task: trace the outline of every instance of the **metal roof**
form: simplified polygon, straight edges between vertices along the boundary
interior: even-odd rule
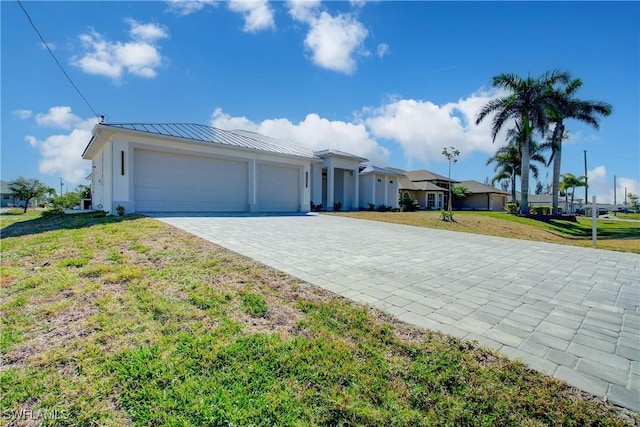
[[[404,175],[388,169],[372,165],[363,165],[363,167],[361,166],[360,174],[368,174],[373,173],[383,175],[402,177],[406,176]]]
[[[314,152],[315,156],[323,158],[329,156],[334,156],[346,158],[359,161],[360,162],[364,162],[368,161],[368,159],[360,157],[356,155],[333,149],[323,149],[325,150],[316,151]]]
[[[234,131],[224,130],[204,125],[189,123],[165,123],[161,124],[139,123],[123,123],[117,124],[103,123],[97,126],[109,127],[185,139],[242,148],[251,149],[273,153],[319,160],[312,151],[300,146],[271,138],[252,132],[238,130]]]

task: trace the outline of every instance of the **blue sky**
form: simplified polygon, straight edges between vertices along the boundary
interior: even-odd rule
[[[590,192],[602,201],[613,201],[613,177],[617,175],[618,201],[624,199],[624,190],[640,193],[640,135],[639,42],[640,2],[396,2],[374,1],[330,2],[203,1],[139,2],[23,2],[24,7],[62,65],[95,111],[111,123],[146,122],[194,122],[228,129],[244,128],[318,149],[334,148],[364,156],[377,165],[427,170],[446,175],[448,165],[441,154],[443,147],[455,146],[462,154],[452,171],[453,178],[483,181],[494,173],[484,162],[505,141],[501,134],[494,144],[490,139],[489,121],[476,127],[474,118],[482,105],[499,94],[491,86],[491,77],[504,72],[536,76],[554,68],[568,72],[584,81],[578,97],[606,101],[614,106],[614,115],[602,119],[599,132],[569,120],[566,125],[571,137],[563,147],[563,173],[584,174],[583,150],[587,150]],[[1,132],[2,180],[11,180],[19,175],[38,178],[59,189],[61,176],[70,190],[90,173],[90,164],[80,158],[97,118],[53,61],[16,1],[1,1]],[[542,167],[540,180],[550,182],[552,172]]]

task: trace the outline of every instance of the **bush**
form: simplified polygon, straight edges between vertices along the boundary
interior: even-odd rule
[[[123,216],[125,213],[125,209],[122,205],[118,205],[116,208],[116,213],[117,211],[118,216]]]
[[[414,211],[418,208],[417,207],[415,203],[416,201],[412,196],[407,193],[400,198],[399,203],[401,207],[403,207],[404,212],[405,211]]]
[[[453,214],[451,211],[447,211],[443,209],[441,211],[441,220],[444,221],[454,221]]]
[[[70,192],[60,196],[54,197],[53,203],[54,207],[62,209],[72,209],[75,207],[80,205],[82,200],[81,198],[81,194],[76,192]]]
[[[505,206],[505,210],[510,214],[514,215],[517,214],[518,208],[518,207],[517,203],[510,202],[512,203],[507,203]]]
[[[545,215],[550,215],[551,213],[551,207],[549,206],[543,206],[542,209],[542,214]]]
[[[375,209],[375,205],[372,203],[368,203],[368,210],[370,211],[374,211]]]
[[[333,203],[333,211],[338,212],[342,210],[342,203],[339,201],[337,201]]]

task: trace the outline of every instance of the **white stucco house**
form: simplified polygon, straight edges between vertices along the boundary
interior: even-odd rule
[[[343,210],[355,210],[370,203],[398,207],[398,173],[382,168],[367,169],[363,164],[367,159],[337,150],[314,151],[298,145],[244,130],[223,130],[199,124],[114,124],[100,123],[94,127],[91,139],[81,157],[92,161],[91,184],[93,209],[103,210],[113,214],[118,206],[124,207],[127,213],[138,212],[309,212],[312,202],[331,211],[335,202],[340,202]]]

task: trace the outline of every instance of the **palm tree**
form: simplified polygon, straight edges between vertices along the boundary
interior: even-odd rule
[[[486,165],[492,163],[496,163],[494,170],[496,173],[491,182],[493,186],[497,180],[509,179],[511,183],[511,189],[512,203],[516,203],[516,178],[521,175],[522,153],[522,148],[524,140],[524,136],[522,132],[517,130],[523,128],[520,126],[507,131],[508,144],[498,149],[495,154],[486,161]],[[539,145],[534,141],[530,142],[530,161],[536,161],[545,164],[546,161],[539,151],[544,147]],[[538,179],[538,167],[534,164],[530,162],[530,169],[535,179]]]
[[[458,199],[458,209],[460,210],[461,208],[462,200],[472,193],[471,192],[468,187],[467,187],[463,185],[456,185],[458,186],[453,186],[451,189],[452,194]]]
[[[576,99],[574,96],[575,92],[583,85],[581,79],[573,79],[563,88],[556,91],[556,101],[552,107],[548,110],[549,121],[555,125],[551,138],[551,146],[552,152],[549,162],[553,159],[552,200],[553,214],[558,214],[558,196],[560,183],[561,157],[562,142],[565,138],[565,131],[564,120],[569,119],[574,119],[590,125],[597,130],[599,129],[599,120],[598,115],[607,116],[611,114],[613,109],[611,105],[605,102],[599,101],[587,101]]]
[[[477,115],[476,124],[480,124],[488,115],[495,113],[492,123],[492,137],[494,142],[501,129],[508,121],[515,119],[521,124],[524,135],[523,152],[521,164],[521,184],[522,202],[520,206],[520,213],[529,214],[528,199],[531,136],[534,130],[539,130],[544,133],[549,121],[547,113],[557,97],[557,93],[549,88],[553,88],[557,84],[564,84],[568,83],[570,76],[565,72],[554,71],[546,73],[538,78],[528,77],[524,79],[514,74],[500,74],[493,77],[492,87],[505,89],[511,93],[504,97],[494,99],[485,104]]]
[[[565,196],[565,203],[567,207],[568,213],[572,212],[573,203],[574,201],[575,189],[578,187],[582,187],[586,186],[586,177],[584,176],[577,177],[571,173],[567,173],[562,175],[562,179],[559,183],[559,190],[564,192]],[[571,205],[568,204],[568,197],[569,189],[571,189]],[[557,215],[557,208],[556,213]]]

